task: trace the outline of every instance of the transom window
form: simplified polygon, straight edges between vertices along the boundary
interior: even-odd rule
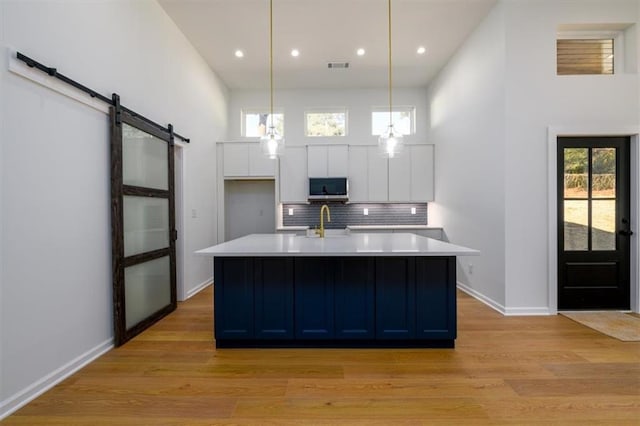
[[[247,137],[260,137],[264,135],[271,123],[271,116],[268,111],[252,110],[242,110],[242,122],[241,127],[242,136]],[[273,124],[277,132],[282,136],[284,135],[284,114],[280,112],[274,112],[273,117]]]
[[[580,39],[575,38],[571,39],[557,39],[557,75],[604,74],[614,74],[614,38],[588,38]]]
[[[331,109],[315,110],[309,111],[305,113],[305,135],[311,137],[326,137],[345,136],[347,133],[347,112],[345,108],[333,108]]]
[[[391,119],[395,129],[404,135],[410,135],[415,133],[415,107],[406,107],[396,106],[392,108]],[[372,135],[377,136],[385,132],[385,131],[389,125],[389,107],[375,107],[372,111]]]

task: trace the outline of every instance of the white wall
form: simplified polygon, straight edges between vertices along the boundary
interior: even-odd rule
[[[154,0],[58,2],[3,0],[0,4],[1,63],[0,72],[1,103],[0,116],[1,154],[0,245],[0,326],[0,418],[78,366],[110,347],[112,340],[112,313],[109,168],[109,131],[107,115],[8,71],[5,51],[9,46],[104,94],[119,93],[123,104],[160,123],[173,123],[177,132],[192,139],[184,150],[185,166],[185,240],[185,287],[188,292],[211,278],[211,261],[195,257],[191,252],[216,242],[215,169],[215,141],[227,138],[227,90]],[[196,209],[197,218],[191,218],[191,209]]]
[[[504,187],[505,183],[504,137],[505,85],[505,44],[503,7],[498,5],[489,14],[445,68],[429,86],[428,99],[431,110],[428,140],[436,146],[435,202],[429,205],[430,224],[441,225],[450,241],[481,250],[481,257],[460,259],[458,280],[470,291],[483,297],[498,308],[504,305],[505,211]],[[473,265],[470,273],[469,264]]]
[[[596,126],[611,128],[637,128],[639,123],[638,55],[631,55],[633,63],[627,63],[623,71],[612,76],[556,76],[555,49],[556,30],[559,24],[595,24],[600,23],[637,24],[625,33],[632,50],[637,48],[636,38],[640,0],[593,0],[578,2],[570,0],[501,0],[429,87],[428,98],[431,108],[431,124],[428,139],[436,144],[438,155],[436,171],[436,202],[430,205],[430,219],[440,221],[451,240],[483,251],[478,259],[462,259],[461,280],[470,291],[505,313],[552,313],[548,284],[548,181],[547,133],[549,126],[590,129]],[[474,263],[473,274],[469,274],[468,263]]]
[[[506,304],[513,312],[543,310],[548,307],[547,222],[547,126],[565,126],[589,128],[593,126],[622,127],[638,124],[638,74],[621,72],[611,76],[556,76],[555,45],[556,28],[559,24],[602,23],[638,23],[638,8],[640,4],[637,0],[594,0],[579,2],[568,0],[547,0],[543,1],[504,1],[507,48],[506,111],[506,197]]]
[[[388,107],[388,91],[384,89],[317,90],[274,90],[274,110],[284,111],[284,133],[286,145],[332,144],[377,144],[377,137],[371,135],[371,115],[372,107]],[[348,111],[348,135],[338,138],[306,137],[304,130],[304,112],[311,108],[346,107]],[[426,143],[428,120],[428,105],[425,98],[426,89],[418,88],[393,88],[393,104],[399,106],[414,106],[416,110],[416,135],[405,136],[405,143]],[[241,109],[260,109],[269,111],[269,92],[256,90],[232,90],[230,102],[229,140],[241,140]]]

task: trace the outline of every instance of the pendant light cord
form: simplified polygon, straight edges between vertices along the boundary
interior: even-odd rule
[[[389,96],[389,125],[392,126],[392,49],[391,42],[392,44],[391,35],[391,24],[392,26],[391,19],[391,0],[388,0],[388,61],[389,67],[388,74]]]
[[[270,43],[269,47],[270,57],[270,124],[273,128],[273,0],[270,0],[270,5],[269,28],[270,28],[269,35]]]

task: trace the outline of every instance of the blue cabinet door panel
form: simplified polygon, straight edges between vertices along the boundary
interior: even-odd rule
[[[253,258],[214,258],[214,310],[215,314],[214,323],[216,339],[250,339],[254,337],[254,298],[253,275]]]
[[[415,337],[415,259],[406,257],[379,257],[375,259],[376,281],[376,339],[411,339]]]
[[[416,302],[417,306],[416,315],[417,337],[428,339],[456,339],[456,312],[455,293],[456,289],[455,268],[455,257],[434,257],[428,258],[424,257],[416,259]]]
[[[292,258],[268,257],[268,258],[254,258],[254,284],[255,300],[254,304],[255,326],[255,339],[293,339],[293,262]]]
[[[335,272],[334,279],[335,335],[337,339],[373,339],[375,335],[375,300],[374,259],[366,257],[353,257],[349,258],[335,258],[334,263]]]
[[[295,282],[301,284],[296,286],[295,293],[295,336],[299,339],[329,339],[334,337],[333,278],[332,258],[295,258]]]

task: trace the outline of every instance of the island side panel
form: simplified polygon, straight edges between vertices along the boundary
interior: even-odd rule
[[[416,337],[426,339],[455,339],[457,334],[456,285],[456,257],[418,257],[416,263]]]
[[[375,339],[375,259],[371,257],[346,257],[335,259],[334,283],[335,329],[336,339],[352,340]]]
[[[253,262],[254,274],[254,326],[256,339],[270,340],[275,339],[290,339],[294,338],[293,296],[294,292],[293,259],[288,257],[266,257],[262,258],[255,258]]]
[[[375,283],[376,299],[375,303],[376,317],[376,339],[414,339],[416,325],[415,302],[415,259],[411,257],[376,257],[375,264]]]
[[[295,259],[295,338],[300,339],[331,339],[335,337],[334,328],[334,292],[333,269],[333,259],[326,257],[300,257]]]
[[[254,339],[254,315],[253,309],[254,301],[253,258],[225,257],[214,258],[214,327],[216,339]]]

